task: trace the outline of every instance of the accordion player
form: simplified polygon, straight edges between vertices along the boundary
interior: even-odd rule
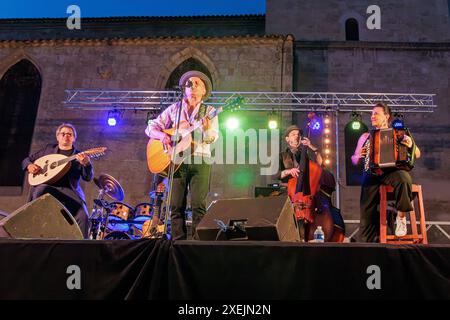
[[[412,137],[408,129],[404,128],[401,129],[389,128],[372,130],[370,134],[370,161],[369,163],[371,171],[377,174],[381,174],[394,168],[407,171],[413,170],[415,158],[415,150],[416,146],[413,139],[413,145],[410,149],[405,145],[401,143],[406,133],[412,140]]]

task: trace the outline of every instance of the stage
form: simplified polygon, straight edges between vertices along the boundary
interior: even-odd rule
[[[235,301],[266,300],[331,299],[450,299],[450,245],[388,245],[353,243],[337,244],[333,243],[311,244],[270,241],[173,241],[144,239],[136,240],[85,240],[77,241],[0,239],[0,299],[48,299],[191,300],[231,300]]]

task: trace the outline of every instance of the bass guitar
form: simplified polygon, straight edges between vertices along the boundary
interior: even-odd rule
[[[28,181],[31,186],[35,186],[46,183],[47,184],[51,184],[57,181],[68,172],[71,166],[71,161],[76,158],[77,154],[68,157],[64,155],[60,154],[50,154],[42,157],[36,160],[34,164],[42,168],[37,174],[28,173]],[[97,147],[78,153],[80,154],[84,154],[91,158],[96,158],[104,155],[107,148],[105,147]]]

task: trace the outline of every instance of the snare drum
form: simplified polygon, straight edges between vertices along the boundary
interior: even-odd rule
[[[130,228],[130,224],[129,220],[132,220],[134,213],[134,209],[130,206],[124,203],[120,202],[114,202],[110,204],[110,210],[108,218],[107,228],[110,230],[124,232],[128,232]]]

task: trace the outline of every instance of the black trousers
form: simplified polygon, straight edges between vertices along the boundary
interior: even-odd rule
[[[84,202],[78,197],[74,191],[68,188],[60,187],[56,187],[46,184],[42,184],[32,188],[31,201],[47,193],[51,194],[53,196],[65,206],[77,222],[82,232],[85,239],[88,237],[88,213],[87,208]]]
[[[361,240],[364,242],[379,242],[379,231],[380,227],[379,218],[379,209],[376,207],[379,205],[380,199],[379,188],[381,184],[391,185],[394,189],[394,197],[397,210],[404,212],[408,212],[413,210],[411,203],[413,199],[412,192],[412,179],[408,172],[401,170],[397,170],[379,176],[368,173],[364,174],[361,190],[360,205],[360,224]]]
[[[203,162],[201,158],[193,157],[190,164],[183,163],[175,174],[172,187],[171,208],[171,231],[172,239],[177,240],[182,240],[187,239],[186,217],[185,212],[187,203],[188,187],[190,192],[190,199],[192,210],[192,236],[196,240],[196,227],[205,214],[207,197],[209,190],[211,165]]]

